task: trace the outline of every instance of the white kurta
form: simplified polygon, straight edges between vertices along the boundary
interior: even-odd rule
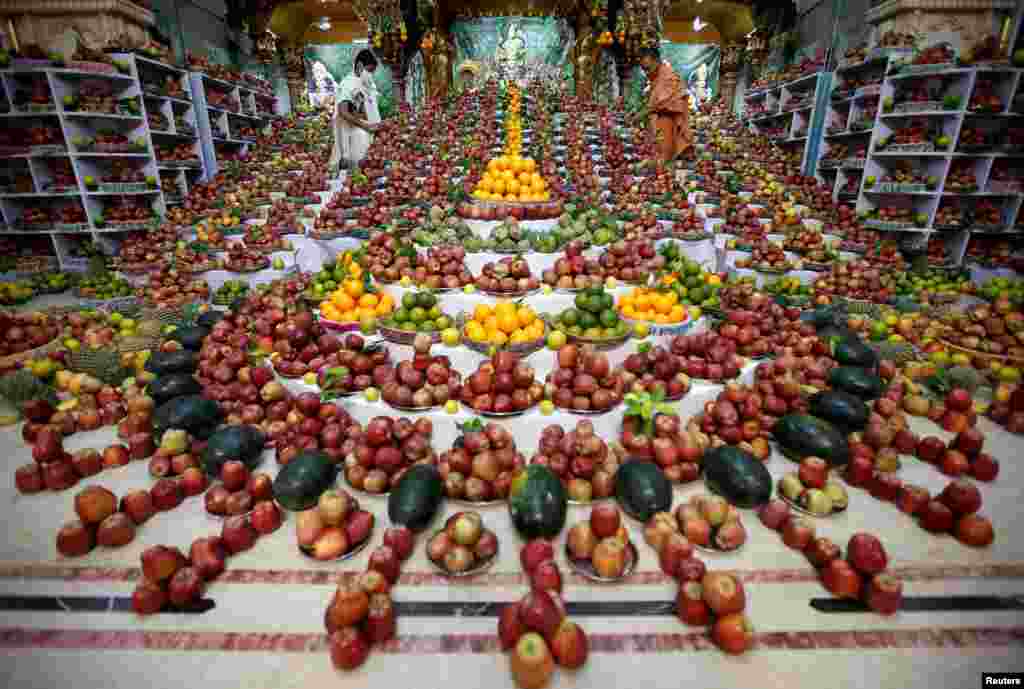
[[[353,103],[356,116],[372,124],[380,123],[380,117],[376,85],[372,83],[369,88],[365,87],[359,77],[353,74],[347,77],[339,84],[335,101],[334,126],[334,145],[330,162],[330,169],[336,169],[340,164],[344,166],[353,166],[364,158],[372,141],[372,134],[343,120],[338,114],[343,102]]]

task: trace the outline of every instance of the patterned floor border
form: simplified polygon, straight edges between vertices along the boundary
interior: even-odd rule
[[[320,634],[280,633],[152,631],[0,628],[0,648],[7,650],[79,650],[317,653],[327,651],[327,636]],[[755,634],[755,647],[762,650],[931,649],[962,649],[1024,646],[1024,627],[1000,628],[930,628],[859,631],[768,632]],[[611,654],[709,651],[716,648],[707,634],[702,632],[681,633],[588,634],[590,652]],[[375,646],[373,651],[394,654],[489,654],[501,652],[498,636],[489,634],[444,634],[440,635],[402,635],[380,646]]]
[[[140,569],[135,567],[100,567],[54,564],[36,564],[0,563],[0,579],[54,579],[72,581],[134,581],[140,577]],[[905,581],[929,581],[953,579],[1006,578],[1024,578],[1024,562],[978,565],[942,565],[914,564],[892,567],[889,571]],[[229,569],[217,579],[217,583],[246,584],[316,585],[336,584],[356,576],[359,572],[353,571],[321,570]],[[727,570],[746,583],[771,583],[814,582],[818,580],[817,572],[810,567],[786,569]],[[523,573],[488,573],[458,581],[460,586],[515,587],[529,585]],[[451,583],[449,579],[435,573],[411,572],[402,574],[398,586],[445,586]],[[625,580],[624,585],[658,585],[672,582],[671,578],[659,571],[637,573]],[[567,581],[574,585],[597,585],[571,573]]]

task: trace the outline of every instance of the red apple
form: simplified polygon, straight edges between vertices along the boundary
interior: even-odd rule
[[[956,522],[954,534],[957,539],[966,545],[973,547],[986,547],[994,541],[994,530],[990,520],[983,516],[975,514],[970,514],[962,517]]]
[[[84,523],[93,525],[98,524],[117,511],[118,504],[116,496],[106,488],[97,485],[93,485],[85,488],[76,495],[74,502],[75,512]]]
[[[66,557],[76,557],[84,555],[91,551],[96,543],[92,528],[78,520],[64,524],[59,530],[56,537],[56,546],[59,553]]]
[[[329,641],[331,661],[335,668],[341,670],[354,670],[365,662],[369,654],[370,646],[363,634],[356,627],[345,627],[330,634]]]
[[[540,689],[548,684],[554,669],[554,661],[544,637],[536,633],[529,632],[522,635],[512,651],[511,658],[511,668],[513,677],[519,689]]]
[[[507,604],[503,607],[499,617],[498,633],[500,644],[502,649],[507,651],[515,646],[519,639],[527,630],[521,619],[519,602]]]
[[[902,582],[890,574],[880,573],[870,578],[865,596],[865,601],[870,609],[880,614],[887,615],[893,614],[900,608],[902,601]]]
[[[581,668],[586,661],[588,653],[588,643],[587,638],[582,628],[567,619],[562,621],[551,640],[551,651],[555,660],[560,666],[572,669]]]
[[[955,518],[951,510],[938,500],[931,500],[924,507],[919,514],[920,523],[923,528],[929,531],[939,533],[945,533],[951,531],[954,526]]]
[[[526,574],[530,574],[536,566],[541,562],[554,559],[554,549],[550,541],[542,539],[534,539],[525,544],[520,551],[520,558],[523,569]]]
[[[699,582],[689,581],[680,585],[676,600],[676,613],[680,620],[686,624],[694,626],[703,626],[709,624],[711,617],[711,611],[703,596],[703,588]]]
[[[140,558],[142,573],[147,580],[154,582],[161,582],[169,580],[177,571],[186,565],[186,557],[176,548],[159,545],[145,549]]]
[[[753,628],[746,616],[741,613],[733,613],[718,618],[715,622],[712,629],[712,637],[716,644],[725,652],[731,654],[742,654],[753,644]]]
[[[862,586],[862,577],[846,560],[836,559],[829,562],[823,569],[821,575],[823,583],[827,590],[837,597],[846,598],[859,598]]]

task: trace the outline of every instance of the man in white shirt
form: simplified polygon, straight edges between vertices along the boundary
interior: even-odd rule
[[[353,72],[338,85],[334,115],[334,145],[330,162],[330,169],[337,173],[341,168],[354,169],[365,156],[372,141],[372,135],[378,130],[381,119],[378,107],[378,92],[373,77],[378,65],[377,59],[369,49],[363,49],[356,55]]]

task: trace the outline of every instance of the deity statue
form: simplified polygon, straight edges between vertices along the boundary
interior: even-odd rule
[[[589,30],[583,30],[577,39],[575,47],[576,91],[577,97],[583,100],[591,100],[593,96],[593,82],[599,56],[599,51],[592,34]]]
[[[424,66],[427,73],[427,95],[428,99],[444,100],[448,95],[451,79],[450,57],[452,53],[452,47],[444,35],[432,29],[422,43],[422,53],[424,60]]]
[[[501,63],[508,67],[513,67],[524,60],[526,53],[526,43],[520,32],[519,24],[512,21],[509,25],[506,37],[500,43],[496,51],[496,59]]]

